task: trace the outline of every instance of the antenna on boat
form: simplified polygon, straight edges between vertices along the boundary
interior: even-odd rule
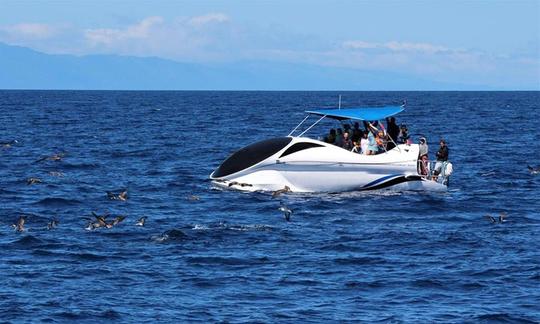
[[[341,109],[341,93],[339,96],[338,107],[338,109]]]

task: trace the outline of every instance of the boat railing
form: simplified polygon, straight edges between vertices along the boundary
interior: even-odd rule
[[[426,161],[427,163],[427,170],[422,165],[423,161],[418,159],[418,174],[424,178],[432,180],[448,186],[449,179],[452,171],[450,161],[436,161],[430,160]],[[442,163],[439,174],[435,174],[435,167],[438,162]],[[450,168],[449,165],[450,164]]]

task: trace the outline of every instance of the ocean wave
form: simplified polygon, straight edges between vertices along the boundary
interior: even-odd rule
[[[202,265],[227,265],[231,266],[238,265],[255,265],[270,262],[269,258],[265,257],[245,258],[232,257],[210,256],[195,256],[193,257],[187,257],[185,261],[191,264]]]
[[[351,257],[347,258],[337,258],[333,260],[335,264],[344,265],[367,265],[382,264],[387,263],[387,260],[381,257]]]
[[[37,204],[47,206],[64,206],[77,205],[82,203],[81,201],[74,199],[67,199],[59,197],[48,197],[34,203]]]

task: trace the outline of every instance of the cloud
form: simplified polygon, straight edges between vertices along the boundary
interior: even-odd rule
[[[377,71],[389,71],[415,75],[441,81],[479,80],[488,84],[497,78],[509,83],[513,80],[540,80],[540,63],[537,59],[538,53],[537,43],[533,43],[532,50],[517,55],[510,53],[491,53],[473,49],[465,49],[422,41],[414,42],[397,39],[386,41],[367,41],[360,39],[327,39],[315,34],[298,34],[286,26],[240,23],[223,13],[211,12],[203,15],[165,19],[160,16],[151,16],[120,27],[98,26],[91,28],[78,28],[75,24],[53,25],[26,22],[14,25],[0,26],[0,42],[29,47],[43,52],[81,55],[90,54],[113,54],[137,56],[154,56],[178,61],[207,63],[253,61],[281,62]]]
[[[106,28],[96,29],[86,29],[84,32],[84,37],[93,45],[103,44],[108,45],[112,45],[117,42],[133,39],[141,39],[148,38],[151,34],[152,30],[155,26],[164,23],[164,18],[157,16],[152,16],[144,19],[138,23],[121,29],[110,29]]]
[[[384,49],[394,51],[413,51],[431,53],[443,52],[450,51],[450,49],[443,46],[426,43],[417,43],[403,42],[393,41],[382,43],[365,42],[365,41],[354,40],[352,41],[346,41],[342,43],[342,47],[349,49]]]
[[[210,13],[204,15],[193,17],[189,19],[189,23],[194,26],[202,26],[207,24],[216,23],[222,23],[230,21],[230,18],[226,15],[222,13]]]
[[[55,35],[57,31],[57,28],[47,24],[33,23],[19,23],[19,24],[4,26],[0,26],[0,31],[6,37],[13,38],[40,39],[46,39],[51,37]]]

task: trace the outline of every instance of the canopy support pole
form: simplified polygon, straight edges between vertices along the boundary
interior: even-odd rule
[[[294,129],[286,136],[291,136],[304,122],[308,119],[310,115],[308,114]]]
[[[327,116],[325,115],[322,116],[322,117],[309,127],[303,132],[299,135],[297,136],[300,137],[303,135],[313,127],[317,124],[323,119]]]

